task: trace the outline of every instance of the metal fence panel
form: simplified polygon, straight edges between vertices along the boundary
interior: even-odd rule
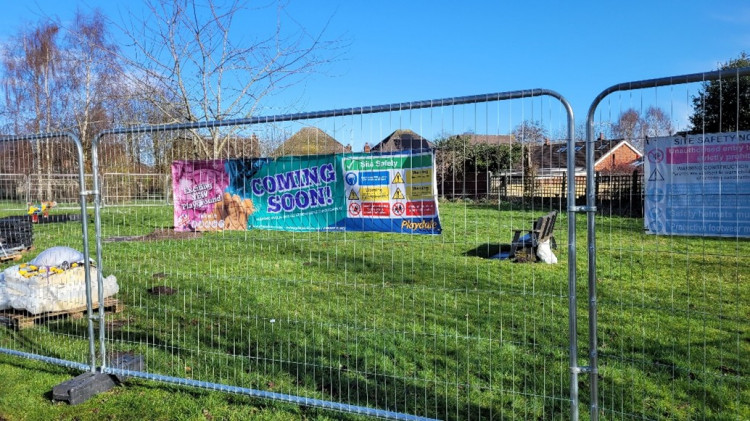
[[[75,209],[79,206],[80,200],[80,195],[79,176],[74,172],[70,173],[57,173],[29,174],[27,178],[28,182],[28,201],[34,203],[39,203],[45,201],[55,201],[58,207],[63,208]],[[86,174],[84,180],[87,189],[93,188],[93,176],[90,174]]]
[[[524,264],[487,258],[502,251],[516,230],[528,230],[545,209],[513,203],[444,200],[439,203],[443,234],[435,236],[346,232],[221,231],[217,232],[174,232],[172,206],[96,206],[101,267],[119,278],[125,312],[103,319],[100,355],[110,358],[127,352],[145,356],[147,371],[128,374],[160,381],[211,388],[341,411],[393,418],[566,418],[577,411],[576,399],[571,400],[571,382],[578,375],[571,368],[569,316],[576,266],[563,263],[576,252],[563,233],[570,224],[561,217],[556,228],[561,265]],[[135,131],[142,136],[182,139],[185,127],[194,130],[196,144],[170,143],[169,159],[191,159],[218,126],[231,126],[238,143],[256,136],[270,156],[283,149],[317,151],[338,141],[344,153],[350,144],[356,152],[409,130],[430,139],[449,131],[458,135],[468,128],[496,133],[515,122],[504,116],[535,115],[530,110],[544,109],[544,124],[569,136],[572,118],[549,91],[537,90],[463,98],[236,121],[114,130],[103,133],[95,144],[94,172],[105,174],[123,166],[122,156],[109,155]],[[283,142],[301,131],[302,145]],[[466,161],[447,163],[465,170]],[[218,158],[239,156],[225,150]],[[119,372],[103,364],[103,371]]]
[[[89,255],[87,221],[85,214],[85,203],[82,146],[75,136],[63,132],[37,135],[5,137],[0,142],[0,147],[6,157],[17,163],[29,163],[25,176],[14,175],[7,178],[14,193],[0,202],[0,267],[3,271],[0,277],[0,320],[4,326],[0,327],[0,353],[37,360],[83,370],[95,371],[91,291],[90,262],[84,256]],[[40,176],[59,161],[44,160],[44,155],[32,159],[25,155],[14,156],[29,149],[18,146],[32,144],[40,151],[60,151],[77,149],[79,174],[74,177],[57,177]],[[62,203],[79,205],[76,218],[59,218],[58,209],[52,208],[47,217],[41,212],[29,216],[27,200],[36,198],[43,191],[59,195],[46,200],[60,199]],[[43,261],[41,254],[53,246],[65,246],[77,250],[79,254],[47,254]],[[36,193],[21,194],[24,184],[35,188]],[[62,154],[56,159],[62,159],[66,154]]]
[[[6,203],[6,206],[12,203],[16,203],[24,205],[28,200],[28,181],[26,175],[22,174],[0,174],[0,201]]]
[[[104,205],[111,206],[147,206],[152,205],[161,206],[171,203],[171,180],[168,174],[111,173],[106,173],[102,175],[102,201]]]
[[[633,218],[619,218],[614,207],[589,209],[589,339],[590,393],[582,396],[582,402],[589,401],[591,420],[601,417],[608,419],[747,419],[750,414],[747,331],[750,297],[746,279],[750,269],[750,244],[745,236],[715,237],[708,232],[692,236],[647,234],[642,212],[632,214]],[[644,172],[645,187],[634,185],[628,195],[645,189],[645,212],[654,212],[648,201],[665,201],[671,205],[666,215],[656,215],[674,221],[677,214],[696,214],[692,221],[699,226],[713,221],[707,210],[720,208],[719,217],[738,226],[745,225],[746,218],[740,216],[746,207],[747,197],[734,196],[731,186],[743,186],[748,182],[742,178],[749,160],[740,154],[726,154],[718,164],[710,165],[708,147],[717,132],[724,132],[731,137],[750,128],[739,125],[708,128],[704,125],[693,126],[685,115],[674,115],[680,110],[691,110],[692,115],[705,112],[700,104],[709,83],[720,84],[729,89],[716,108],[735,116],[745,115],[747,107],[735,97],[747,98],[749,68],[617,84],[603,91],[591,105],[588,118],[588,145],[593,144],[595,127],[613,127],[618,116],[630,110],[644,115],[652,106],[672,114],[673,126],[669,134],[679,139],[692,132],[701,140],[695,147],[696,164],[688,171],[694,171],[692,182],[705,188],[688,195],[675,181],[667,190],[654,188],[654,181],[672,182],[673,172],[688,170],[676,168],[667,173]],[[724,190],[707,181],[716,178],[717,165],[724,165],[735,170],[722,176]],[[643,145],[656,136],[644,130],[629,140]],[[596,186],[589,184],[588,204],[593,205]],[[662,159],[662,155],[647,155],[642,159],[653,162]],[[599,190],[608,180],[598,177]],[[671,160],[671,151],[664,151],[664,156]],[[626,185],[614,190],[627,191]]]

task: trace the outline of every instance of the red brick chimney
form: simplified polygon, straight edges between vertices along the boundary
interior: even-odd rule
[[[364,153],[369,153],[371,152],[371,148],[369,144],[369,143],[366,142],[364,146]]]
[[[351,144],[347,144],[344,149],[345,154],[346,153],[350,153],[352,152],[352,148]]]

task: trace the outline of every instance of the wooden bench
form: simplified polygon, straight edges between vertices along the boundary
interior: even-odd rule
[[[537,219],[530,230],[515,230],[511,246],[509,258],[519,262],[538,262],[537,251],[539,244],[545,241],[550,241],[550,247],[556,249],[556,243],[553,234],[558,211],[552,211],[547,214]]]

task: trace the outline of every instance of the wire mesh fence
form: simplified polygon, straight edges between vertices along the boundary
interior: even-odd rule
[[[537,208],[555,210],[561,212],[567,210],[567,178],[566,174],[538,176],[531,178],[522,175],[504,174],[497,175],[490,172],[467,173],[464,177],[438,180],[438,191],[442,198],[449,199],[466,199],[484,203],[493,201],[512,202],[523,207],[534,203]],[[600,214],[638,217],[642,217],[644,190],[643,173],[635,169],[631,174],[595,174],[595,190],[596,204]],[[586,201],[586,175],[576,176],[575,202],[582,204]]]
[[[594,334],[598,368],[597,407],[591,414],[607,419],[744,419],[750,416],[748,388],[748,310],[750,302],[746,280],[750,269],[747,214],[750,204],[748,192],[748,155],[737,152],[747,149],[747,127],[734,118],[745,114],[748,91],[747,76],[738,79],[738,73],[730,70],[721,74],[702,74],[618,85],[603,93],[590,111],[595,127],[611,127],[624,124],[621,116],[628,114],[654,115],[657,108],[673,116],[674,126],[662,132],[649,129],[645,118],[642,131],[636,130],[631,142],[643,146],[643,186],[625,183],[607,188],[629,195],[642,190],[642,213],[630,213],[637,218],[621,218],[616,206],[600,206],[596,227],[596,263],[594,301],[598,310]],[[713,98],[715,108],[705,107],[712,89],[721,87],[725,95]],[[608,181],[602,177],[599,189]]]
[[[599,174],[591,178],[576,175],[572,192],[567,177],[555,177],[563,153],[567,116],[560,104],[543,97],[520,96],[508,101],[488,97],[468,104],[431,103],[385,110],[298,116],[234,126],[167,130],[157,126],[101,136],[98,165],[82,164],[100,175],[101,276],[116,276],[117,302],[100,322],[102,344],[96,357],[106,372],[118,372],[105,363],[124,355],[143,355],[145,370],[127,373],[149,379],[227,391],[349,413],[391,418],[492,419],[568,419],[579,398],[571,398],[571,379],[593,411],[582,418],[645,419],[745,419],[748,415],[747,287],[748,256],[747,126],[694,127],[676,115],[693,106],[710,75],[696,83],[627,91],[611,95],[596,108],[593,129],[615,128],[628,111],[669,110],[673,126],[665,133],[641,131],[613,142],[605,136],[590,142]],[[237,223],[247,226],[256,207],[206,188],[222,176],[201,165],[188,186],[173,185],[175,162],[284,162],[289,173],[302,174],[304,160],[338,156],[342,163],[368,153],[374,157],[406,156],[404,162],[416,162],[415,144],[433,150],[436,206],[389,207],[387,213],[427,212],[439,215],[440,235],[300,229],[300,218],[277,218],[276,229],[231,229]],[[20,140],[1,150],[16,166],[1,169],[2,217],[26,215],[30,202],[80,203],[80,189],[73,186],[67,161],[47,159],[43,152],[57,148],[36,140]],[[22,319],[30,329],[0,330],[0,352],[86,369],[91,345],[83,310]],[[569,193],[576,195],[576,209],[597,214],[594,241],[585,227],[557,218],[558,265],[511,263],[507,258],[514,231],[530,231],[533,221],[551,209],[565,211]],[[568,280],[586,260],[575,256],[575,240],[591,246],[589,335],[573,326],[571,331],[589,339],[588,361],[571,346],[569,303],[575,302]],[[83,221],[33,225],[35,249],[23,254],[23,263],[52,246],[79,248]],[[181,204],[170,199],[175,191],[214,209],[207,224],[180,225]],[[369,200],[348,198],[343,212],[382,218],[385,208],[371,204],[387,190],[371,190]],[[277,206],[310,206],[315,194],[296,196],[276,178],[256,188],[290,195]],[[549,135],[527,143],[523,122],[536,121]],[[405,197],[425,191],[405,187],[425,174],[403,172]],[[628,175],[613,175],[634,152],[641,156],[629,163]],[[389,169],[387,196],[396,196],[395,173]],[[136,157],[124,153],[132,142],[147,146]],[[369,174],[353,185],[367,184],[385,176]],[[234,188],[252,189],[252,176]],[[571,362],[571,352],[593,368]],[[574,145],[575,160],[586,151]],[[88,176],[83,187],[96,190]],[[583,316],[587,303],[574,307]],[[16,294],[29,301],[32,292]],[[593,371],[577,380],[577,372]],[[4,270],[18,262],[5,261]]]
[[[102,185],[101,189],[102,201],[105,206],[146,206],[150,205],[161,206],[171,204],[171,182],[169,174],[105,173],[102,176]]]
[[[117,275],[125,310],[104,322],[106,358],[128,353],[146,356],[145,378],[186,379],[195,385],[254,394],[273,393],[297,399],[297,403],[323,402],[346,405],[343,411],[366,414],[374,408],[396,418],[409,414],[442,419],[543,417],[564,419],[570,412],[570,381],[567,268],[563,265],[516,264],[491,257],[507,251],[514,230],[528,230],[545,209],[497,201],[481,204],[440,200],[438,207],[442,235],[423,235],[332,230],[301,232],[294,217],[280,218],[276,229],[221,230],[219,225],[193,225],[191,230],[177,230],[183,205],[102,207],[101,214],[103,268]],[[237,139],[256,139],[268,152],[259,159],[274,158],[298,172],[304,170],[305,155],[338,152],[337,156],[371,157],[416,156],[416,144],[430,150],[436,137],[448,137],[464,129],[497,131],[517,123],[507,118],[535,108],[541,121],[553,130],[566,129],[566,110],[547,99],[526,99],[509,104],[499,101],[372,113],[259,124],[230,130]],[[192,188],[177,184],[174,188],[207,206],[233,206],[208,186],[221,177],[206,163],[192,173]],[[202,129],[195,132],[196,147],[172,147],[169,161],[197,167],[194,152],[201,141],[211,146],[217,134]],[[378,211],[377,206],[353,199],[347,187],[348,215]],[[101,150],[118,150],[118,143],[133,139],[132,134],[107,134],[101,138]],[[415,181],[423,174],[407,171],[399,175],[390,172],[386,184]],[[122,158],[101,153],[100,173],[122,163]],[[565,259],[565,222],[557,224],[560,259]],[[466,161],[439,161],[434,164],[465,168]],[[364,186],[354,194],[367,196],[368,180],[360,178]],[[225,151],[214,157],[230,162],[233,154]],[[406,197],[419,194],[415,188],[403,187]],[[398,197],[397,187],[390,186],[388,195]],[[145,129],[139,135],[147,138],[156,134]],[[231,224],[229,215],[219,223]],[[433,201],[438,192],[428,192]],[[394,206],[388,212],[402,212]]]
[[[24,174],[6,174],[2,177],[4,193],[0,206],[0,264],[3,270],[0,274],[0,321],[4,325],[0,330],[0,353],[24,357],[82,370],[94,370],[92,326],[88,320],[87,292],[89,280],[86,275],[89,265],[86,256],[85,227],[86,219],[82,217],[61,219],[52,205],[42,206],[40,202],[50,202],[57,198],[64,204],[80,204],[81,178],[77,176],[56,176],[53,171],[69,165],[79,169],[84,163],[74,155],[77,139],[61,134],[48,134],[5,138],[0,143],[0,149],[6,158],[5,165],[16,165],[14,169]],[[45,249],[53,246],[68,247],[63,253],[44,253]],[[42,151],[41,156],[29,156],[32,150]],[[61,155],[46,155],[47,151],[59,151]]]

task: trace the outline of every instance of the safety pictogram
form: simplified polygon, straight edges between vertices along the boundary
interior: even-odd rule
[[[391,184],[404,184],[404,181],[402,176],[400,172],[396,172],[396,173]]]
[[[401,216],[403,215],[405,211],[405,207],[403,203],[397,202],[392,205],[392,213],[396,216]]]
[[[353,216],[357,216],[360,214],[361,210],[361,206],[357,203],[351,203],[349,206],[349,213]]]
[[[359,200],[359,198],[355,190],[353,188],[350,192],[349,197],[348,195],[348,200]]]
[[[400,188],[397,188],[392,198],[396,200],[401,199],[405,199],[405,197]]]
[[[663,161],[664,157],[664,151],[661,149],[653,149],[655,150],[651,150],[648,154],[648,158],[650,162],[655,163],[660,163]]]
[[[649,177],[648,181],[663,181],[665,180],[663,176],[658,170],[659,169],[654,169]]]

